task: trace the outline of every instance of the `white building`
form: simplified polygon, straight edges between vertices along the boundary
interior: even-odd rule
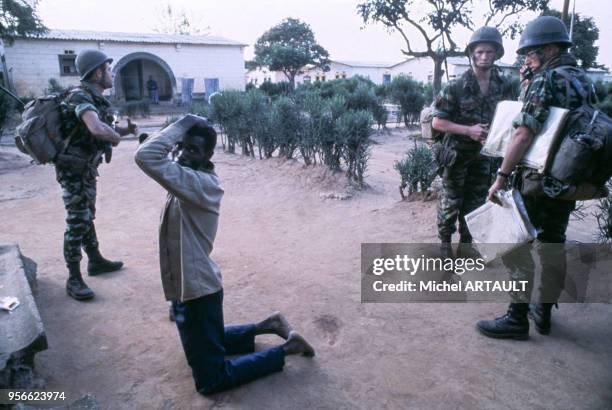
[[[287,77],[283,72],[277,71],[271,71],[265,67],[261,68],[262,67],[246,71],[246,81],[248,84],[252,84],[257,87],[266,82],[276,83],[280,82],[284,82],[288,81]]]
[[[181,96],[190,98],[192,94],[210,94],[218,90],[229,89],[244,90],[245,86],[243,50],[246,45],[238,42],[218,37],[204,36],[126,33],[61,30],[50,30],[47,34],[37,38],[24,38],[15,40],[14,44],[5,46],[6,67],[8,72],[8,83],[18,95],[39,95],[47,88],[49,79],[54,78],[63,86],[77,85],[79,81],[75,66],[76,55],[83,49],[99,49],[113,59],[114,87],[111,92],[113,97],[120,100],[138,100],[146,97],[146,83],[151,77],[157,82],[160,98],[166,100]]]
[[[376,62],[363,62],[331,60],[329,71],[325,72],[319,68],[313,67],[306,67],[301,73],[296,76],[296,84],[330,80],[342,78],[348,78],[358,75],[368,78],[377,84],[387,84],[395,77],[399,75],[409,76],[419,82],[428,83],[433,81],[433,61],[429,58],[411,58],[403,61],[394,63]],[[271,72],[265,69],[247,71],[247,81],[257,86],[264,82],[276,82],[287,81],[286,75],[279,72]],[[448,57],[447,62],[450,81],[460,76],[470,68],[468,57]],[[518,69],[510,64],[497,61],[497,65],[507,74],[518,75]],[[442,80],[446,83],[446,74]]]
[[[297,84],[345,78],[349,78],[355,76],[360,76],[368,78],[376,84],[384,84],[389,83],[394,75],[404,67],[406,61],[397,63],[381,62],[367,62],[331,60],[329,67],[329,71],[325,72],[318,68],[312,67],[306,68],[303,73],[297,76],[296,81]]]

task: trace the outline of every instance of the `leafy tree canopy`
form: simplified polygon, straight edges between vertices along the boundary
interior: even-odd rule
[[[46,33],[47,29],[42,22],[35,9],[37,5],[37,0],[30,5],[22,0],[0,0],[0,38],[9,44],[12,44],[15,38],[22,36],[34,36]]]
[[[189,14],[186,10],[173,8],[172,4],[169,3],[162,5],[158,13],[157,24],[152,28],[156,32],[164,34],[191,35],[208,35],[211,28],[198,21],[196,22],[194,17],[189,15]]]
[[[603,68],[604,66],[597,63],[596,60],[599,48],[593,44],[599,39],[599,29],[596,25],[592,17],[581,16],[580,14],[575,13],[572,40],[574,45],[571,49],[572,54],[579,60],[580,64],[583,69],[596,68]],[[561,12],[551,9],[542,14],[549,15],[561,18]],[[571,14],[565,22],[569,32]]]
[[[295,82],[295,77],[304,66],[311,65],[321,68],[325,71],[329,70],[329,53],[317,43],[314,34],[309,25],[297,19],[287,18],[279,24],[271,28],[258,39],[255,45],[255,52],[254,65],[261,67],[266,66],[272,71],[282,71],[287,77],[293,89]]]
[[[365,23],[378,23],[384,25],[388,30],[398,32],[405,41],[406,48],[402,50],[405,55],[412,57],[430,57],[434,63],[434,75],[433,88],[435,93],[440,89],[443,72],[442,67],[444,60],[448,57],[464,55],[464,49],[458,45],[454,35],[455,29],[463,27],[472,30],[476,28],[472,16],[474,10],[475,0],[423,0],[416,4],[415,0],[367,0],[357,5],[357,11]],[[522,22],[515,17],[526,11],[541,11],[547,8],[549,0],[488,0],[488,8],[485,12],[483,25],[496,26],[503,34],[507,34],[512,37],[521,30]],[[424,41],[424,48],[416,49],[413,41],[415,35]]]

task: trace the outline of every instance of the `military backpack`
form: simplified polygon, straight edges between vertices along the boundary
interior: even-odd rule
[[[53,162],[57,156],[65,150],[78,127],[73,130],[70,135],[64,136],[61,130],[61,120],[60,103],[74,90],[68,90],[61,93],[56,93],[36,98],[25,105],[22,115],[22,121],[16,130],[15,144],[20,151],[30,156],[37,164],[45,164]]]
[[[553,70],[550,75],[554,72],[566,79],[566,100],[569,104],[570,86],[582,99],[581,106],[570,111],[562,131],[562,135],[547,162],[542,183],[544,192],[548,197],[571,200],[580,200],[598,198],[606,195],[605,184],[612,175],[612,119],[593,105],[589,91],[584,89],[582,85],[571,72],[571,68],[562,66]]]
[[[422,136],[426,141],[432,143],[442,141],[443,133],[433,128],[432,123],[434,117],[433,114],[435,110],[433,101],[430,105],[423,108],[420,114],[420,121]]]

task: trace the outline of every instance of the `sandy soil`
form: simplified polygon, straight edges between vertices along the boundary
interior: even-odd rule
[[[13,170],[0,167],[0,241],[17,241],[25,254],[39,263],[39,304],[48,335],[49,349],[37,356],[37,368],[52,390],[66,390],[73,397],[92,392],[105,409],[259,408],[264,409],[307,408],[427,408],[609,408],[612,398],[612,308],[608,305],[563,305],[555,314],[553,334],[542,337],[532,330],[529,342],[497,341],[480,336],[474,329],[475,320],[501,315],[506,307],[498,304],[360,304],[360,243],[365,242],[435,242],[435,202],[399,202],[398,176],[391,166],[411,144],[400,129],[376,139],[367,180],[371,187],[344,200],[330,198],[347,197],[343,177],[277,159],[263,161],[216,152],[216,165],[226,191],[221,213],[220,229],[213,256],[222,268],[225,284],[225,315],[227,323],[257,321],[276,309],[283,311],[295,328],[302,332],[317,349],[317,358],[289,357],[284,371],[235,390],[206,399],[195,392],[174,324],[168,320],[158,272],[157,227],[165,192],[135,167],[132,158],[136,141],[122,142],[111,163],[100,168],[97,226],[104,255],[125,261],[124,270],[107,276],[86,279],[98,296],[90,303],[77,303],[64,294],[66,274],[61,251],[65,216],[51,166],[27,166]],[[280,342],[277,337],[258,338],[260,348]]]

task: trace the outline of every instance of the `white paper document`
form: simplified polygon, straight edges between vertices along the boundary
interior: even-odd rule
[[[563,127],[567,115],[569,111],[565,109],[556,107],[551,107],[549,116],[541,131],[535,138],[522,160],[522,164],[540,171],[544,170],[549,155],[553,149],[559,133]],[[503,157],[513,134],[515,130],[511,123],[521,111],[523,103],[516,101],[501,101],[497,106],[487,139],[481,151],[485,155],[495,157]]]
[[[529,219],[520,194],[515,190],[501,192],[498,196],[504,206],[497,205],[489,201],[464,217],[474,243],[486,263],[504,255],[524,243],[532,241],[536,237],[537,233]],[[495,246],[479,246],[479,244],[499,244]]]

